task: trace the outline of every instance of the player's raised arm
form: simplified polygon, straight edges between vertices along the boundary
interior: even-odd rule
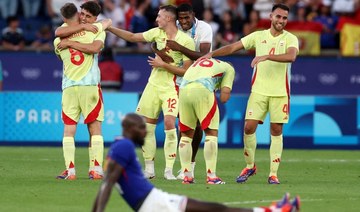
[[[173,58],[167,54],[167,52],[166,48],[161,49],[163,50],[159,50],[158,51],[156,42],[152,42],[154,43],[151,43],[151,50],[157,55],[165,62],[167,63],[171,63],[174,62]]]
[[[169,72],[179,76],[183,76],[188,68],[190,67],[193,62],[194,61],[190,60],[184,61],[183,66],[181,67],[176,66],[169,64],[165,62],[158,56],[157,56],[154,58],[149,56],[148,58],[148,62],[150,66],[155,67],[159,67],[165,69]]]
[[[103,19],[105,20],[101,20],[100,23],[102,24],[103,30],[107,29],[108,28],[112,25],[112,20],[110,19]]]
[[[98,31],[98,29],[95,25],[87,23],[88,24],[81,24],[74,26],[62,26],[58,27],[55,31],[55,37],[67,37],[75,33],[85,30],[85,31],[89,31],[95,33],[99,32]]]
[[[236,42],[225,46],[215,50],[212,53],[212,57],[220,56],[224,56],[229,55],[235,52],[244,48],[243,44],[242,44],[241,40],[240,40]]]
[[[111,159],[108,164],[107,171],[105,175],[104,179],[102,183],[93,206],[93,212],[103,212],[108,201],[111,194],[112,188],[119,178],[123,170],[123,167]]]
[[[102,41],[100,40],[96,40],[91,43],[81,43],[73,41],[71,41],[67,39],[63,39],[57,46],[58,49],[61,50],[68,48],[72,48],[88,54],[95,54],[100,52],[104,45]]]
[[[143,36],[143,33],[134,33],[121,29],[111,26],[110,26],[107,30],[119,37],[129,42],[147,42]]]
[[[211,45],[211,43],[202,43],[201,42],[199,51],[194,51],[187,48],[177,43],[176,41],[172,40],[167,40],[167,44],[166,42],[167,47],[168,47],[174,51],[178,51],[182,53],[188,57],[193,60],[196,60],[210,51]]]

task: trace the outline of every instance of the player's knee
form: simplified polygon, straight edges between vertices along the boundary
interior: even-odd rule
[[[278,136],[282,134],[282,124],[276,124],[272,123],[270,128],[271,134],[271,135],[276,136]]]
[[[165,130],[168,130],[176,128],[175,127],[175,120],[171,119],[164,119],[164,124]]]
[[[244,133],[248,135],[256,133],[255,132],[256,128],[253,127],[248,125],[245,125],[244,128]]]

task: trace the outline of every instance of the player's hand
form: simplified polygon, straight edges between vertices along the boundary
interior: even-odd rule
[[[263,61],[267,60],[268,56],[269,55],[265,55],[263,56],[257,56],[253,59],[251,63],[251,67],[253,68],[259,63]]]
[[[153,67],[153,68],[162,67],[166,64],[165,63],[159,56],[156,56],[155,58],[148,56],[148,60],[146,61],[150,64],[149,65]]]
[[[103,26],[104,30],[107,29],[112,26],[112,20],[110,19],[105,19],[101,21],[101,22]]]
[[[82,24],[83,26],[83,30],[92,32],[93,33],[97,33],[98,31],[97,25],[96,27],[95,25],[86,23],[87,24]]]
[[[172,40],[167,40],[166,42],[166,46],[172,50],[175,51],[180,51],[181,49],[181,45],[179,45],[176,41]]]
[[[208,59],[212,58],[212,53],[210,52],[206,54],[196,60],[196,61],[200,61],[204,59]]]
[[[57,49],[62,50],[68,48],[70,44],[68,43],[71,42],[67,39],[62,39],[58,45],[57,44]]]

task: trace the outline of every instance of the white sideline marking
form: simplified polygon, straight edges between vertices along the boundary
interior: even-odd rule
[[[264,203],[270,203],[274,202],[279,201],[279,199],[277,200],[263,200],[255,201],[257,200],[250,201],[234,202],[226,202],[223,204],[228,205],[236,205],[247,204]],[[322,201],[326,201],[323,199],[301,199],[301,202],[309,202]]]
[[[278,201],[279,199],[277,200],[254,200],[248,201],[232,202],[224,202],[225,205],[238,205],[247,204],[264,203],[270,203]],[[301,202],[316,202],[325,201],[325,199],[302,199],[301,197]],[[349,198],[348,200],[356,201],[360,200],[357,198]],[[335,201],[340,199],[331,199],[334,200]],[[330,199],[326,199],[326,201],[329,201]]]
[[[286,157],[285,159],[283,156],[282,161],[287,162],[292,162],[296,163],[301,162],[301,163],[306,162],[312,162],[329,163],[343,163],[356,162],[360,162],[360,159],[315,159],[317,158],[311,159],[297,159]],[[256,161],[269,161],[269,159],[259,158],[260,159],[256,159]]]
[[[302,159],[284,159],[284,161],[291,162],[323,162],[330,163],[328,162],[335,163],[356,162],[360,162],[360,159],[304,159],[306,160]]]

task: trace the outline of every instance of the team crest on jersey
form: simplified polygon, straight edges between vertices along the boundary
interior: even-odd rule
[[[267,42],[268,41],[264,40],[260,43],[262,43],[266,44]]]

